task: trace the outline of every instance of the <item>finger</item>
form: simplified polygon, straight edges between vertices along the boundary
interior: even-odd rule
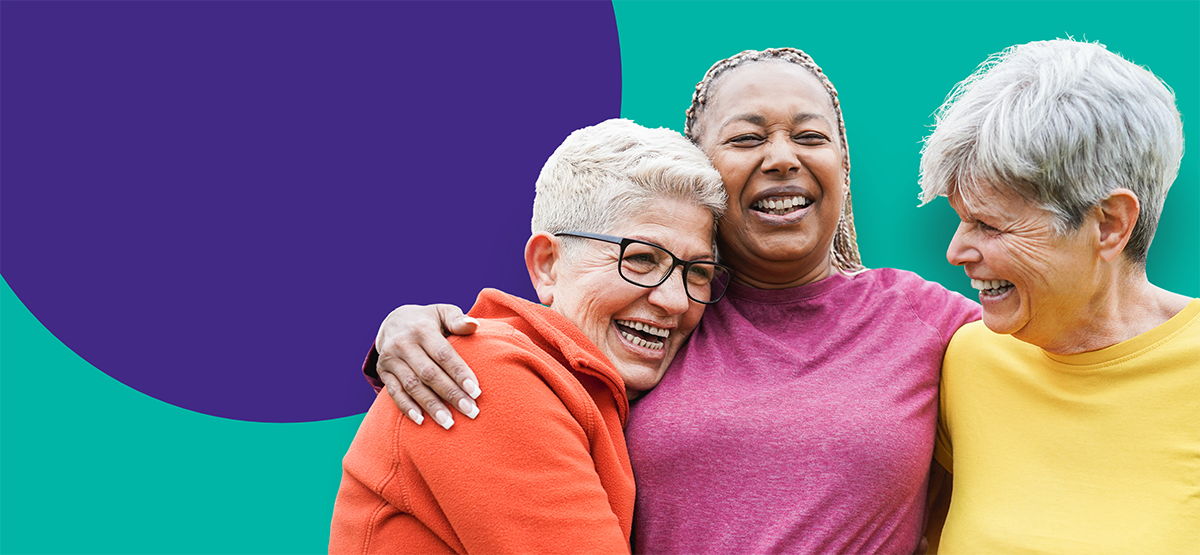
[[[453,423],[453,417],[447,406],[439,398],[439,394],[452,406],[457,408],[465,415],[473,419],[478,413],[478,409],[473,400],[457,387],[456,383],[432,360],[420,346],[420,341],[429,342],[432,338],[446,344],[446,348],[450,348],[448,342],[437,332],[418,335],[418,343],[394,343],[385,345],[377,364],[380,374],[390,373],[398,380],[403,390],[441,426],[448,429]]]
[[[393,353],[405,363],[405,370],[411,369],[423,385],[432,390],[435,395],[468,417],[473,419],[479,414],[479,408],[474,400],[481,392],[475,375],[443,336],[439,333],[430,333],[425,330],[414,330],[415,344],[397,342],[385,347],[385,351],[389,357]],[[402,383],[406,383],[404,373],[398,371],[397,375]],[[408,393],[421,402],[410,389]],[[381,362],[385,355],[381,353]]]
[[[444,399],[446,403],[470,418],[478,416],[478,408],[473,397],[480,393],[477,379],[442,334],[444,328],[443,313],[454,319],[462,318],[461,310],[451,305],[417,306],[407,305],[395,309],[381,326],[376,342],[379,357],[377,367],[380,372],[391,371],[407,393],[442,425],[452,424],[450,413],[438,398]]]
[[[478,379],[474,373],[447,341],[441,338],[431,337],[424,337],[423,350],[429,354],[434,363],[441,367],[471,399],[477,399],[481,393]],[[437,305],[439,315],[445,330],[457,335],[471,335],[478,329],[478,321],[474,318],[463,315],[458,307],[451,305]],[[441,391],[435,387],[439,395],[450,401],[455,401],[442,393],[452,395],[456,392],[452,390]]]
[[[474,387],[475,391],[479,390],[473,379],[473,374],[445,339],[439,336],[421,338],[426,342],[421,344],[421,355],[425,355],[430,349],[434,349],[433,359],[411,355],[406,358],[419,381],[435,395],[468,417],[474,419],[480,412],[473,398],[451,377],[457,374],[447,374],[451,371],[460,375],[465,371],[469,380],[466,388]]]
[[[472,317],[463,314],[460,308],[455,305],[435,305],[438,311],[439,317],[445,332],[454,335],[470,335],[474,333],[478,326],[478,320]]]
[[[429,414],[433,417],[434,421],[445,429],[449,429],[455,423],[450,410],[441,402],[433,391],[424,385],[416,374],[411,373],[400,379],[402,389],[410,396]]]
[[[389,395],[393,400],[399,409],[418,425],[423,423],[424,416],[421,411],[421,409],[416,403],[403,389],[399,381],[392,373],[384,372],[379,372],[380,379],[384,384]]]

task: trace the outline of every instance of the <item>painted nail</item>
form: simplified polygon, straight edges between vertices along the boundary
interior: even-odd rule
[[[436,422],[445,429],[449,429],[454,423],[453,419],[449,412],[445,410],[438,410],[434,416]]]
[[[481,393],[481,391],[479,387],[474,380],[470,379],[465,379],[462,384],[466,391],[473,399],[478,397]]]
[[[458,404],[461,411],[469,418],[474,419],[478,415],[479,411],[478,407],[466,399],[461,399]]]
[[[414,409],[410,409],[407,414],[409,418],[413,421],[418,425],[423,424],[423,417],[420,411]]]

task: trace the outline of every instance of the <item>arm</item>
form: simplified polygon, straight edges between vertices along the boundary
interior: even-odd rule
[[[940,463],[936,461],[931,465],[929,495],[927,499],[926,526],[924,539],[927,543],[927,553],[937,554],[940,538],[949,509],[952,487],[952,475],[942,467]]]
[[[364,374],[377,391],[384,387],[401,411],[417,424],[423,423],[422,408],[442,427],[449,428],[454,422],[450,411],[442,400],[473,419],[478,412],[475,400],[481,393],[476,376],[445,339],[444,334],[469,335],[476,330],[477,320],[463,315],[458,307],[443,304],[426,306],[404,305],[391,312],[381,325],[374,344],[363,366]]]

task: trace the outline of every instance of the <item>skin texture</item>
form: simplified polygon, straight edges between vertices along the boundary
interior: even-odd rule
[[[705,306],[686,297],[680,268],[676,268],[666,282],[655,288],[639,287],[624,280],[618,273],[620,246],[586,239],[554,237],[545,233],[536,233],[527,244],[526,258],[532,280],[541,302],[573,322],[611,361],[625,382],[630,400],[658,384],[670,362],[700,320]],[[607,233],[645,241],[662,246],[684,260],[712,260],[712,215],[706,210],[677,200],[663,199],[655,202],[652,210],[646,210]],[[619,331],[617,320],[640,322],[671,331],[662,349],[650,349],[630,343]],[[587,241],[582,253],[563,257],[562,241]]]
[[[729,199],[728,209],[719,226],[719,246],[723,261],[735,269],[737,282],[763,289],[783,289],[828,278],[832,269],[830,249],[845,198],[845,177],[835,115],[829,96],[818,80],[804,69],[791,63],[769,61],[749,64],[733,70],[722,79],[702,113],[699,143],[723,178]],[[813,204],[784,215],[771,215],[751,208],[753,203],[766,199],[782,199],[799,195]]]
[[[950,197],[950,204],[962,220],[948,248],[947,258],[950,263],[963,266],[969,278],[983,280],[1008,280],[1015,286],[998,295],[990,295],[984,290],[979,295],[985,325],[995,333],[1010,334],[1024,341],[1041,344],[1071,328],[1069,314],[1099,302],[1104,292],[1097,273],[1099,260],[1090,244],[1096,243],[1095,226],[1086,224],[1062,235],[1053,229],[1054,216],[1014,194],[986,186],[970,209],[957,192]]]
[[[947,251],[948,262],[963,267],[971,279],[1010,281],[1014,286],[998,295],[980,294],[984,323],[993,332],[1007,334],[1056,354],[1074,354],[1104,348],[1137,336],[1168,320],[1186,306],[1188,299],[1149,284],[1143,267],[1121,255],[1137,222],[1138,200],[1128,189],[1116,189],[1097,206],[1091,209],[1080,227],[1062,234],[1055,231],[1051,213],[1025,200],[1008,188],[983,186],[967,200],[957,190],[948,198],[961,221]]]

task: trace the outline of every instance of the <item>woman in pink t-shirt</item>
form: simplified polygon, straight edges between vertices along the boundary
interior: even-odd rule
[[[725,299],[712,307],[659,386],[634,405],[626,435],[638,487],[633,550],[654,553],[800,552],[807,553],[902,553],[916,550],[922,534],[935,426],[939,368],[947,342],[960,325],[979,318],[979,305],[911,273],[888,269],[864,270],[857,249],[850,198],[848,144],[836,89],[811,58],[799,50],[784,48],[743,52],[715,64],[697,86],[686,120],[686,135],[705,152],[721,175],[730,201],[718,228],[720,260],[737,271]],[[399,308],[385,321],[364,371],[379,378],[405,412],[425,410],[445,427],[454,421],[439,395],[466,415],[475,413],[481,385],[443,339],[440,332],[471,333],[475,325],[455,308],[443,306]]]

